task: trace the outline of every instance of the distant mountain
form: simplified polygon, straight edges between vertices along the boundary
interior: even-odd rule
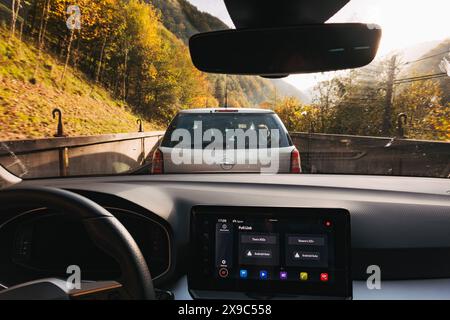
[[[304,103],[310,103],[311,98],[305,93],[299,90],[294,86],[283,80],[273,80],[269,81],[277,88],[277,90],[281,95],[294,97],[298,99],[300,101]]]
[[[173,33],[181,39],[187,44],[189,38],[196,33],[228,29],[228,26],[224,24],[221,20],[207,13],[199,11],[196,7],[186,0],[146,0],[149,2],[161,11],[164,25]]]
[[[409,74],[414,73],[424,74],[439,73],[443,71],[439,67],[439,65],[442,61],[444,57],[450,57],[450,38],[440,42],[436,42],[433,46],[429,48],[419,56],[414,59],[407,61],[412,61],[412,63],[408,63],[408,67],[406,70]]]
[[[426,42],[419,43],[405,48],[393,51],[388,55],[391,56],[394,54],[397,54],[402,62],[406,62],[416,60],[423,56],[431,50],[440,44],[440,41],[428,41]]]
[[[425,75],[430,75],[439,74],[445,72],[439,67],[445,56],[450,62],[450,38],[449,38],[441,42],[434,43],[434,45],[419,56],[413,59],[406,61],[412,61],[411,63],[407,64],[405,70],[399,75],[402,77],[411,77]],[[450,77],[444,75],[442,78],[438,78],[443,94],[444,101],[450,101]]]
[[[257,106],[266,101],[273,101],[276,95],[281,98],[285,96],[293,96],[304,102],[308,101],[307,96],[291,85],[282,80],[269,80],[253,76],[228,76],[208,74],[212,88],[215,88],[215,96],[223,106],[225,99],[225,81],[226,79],[228,90],[228,100],[229,106],[240,107],[250,107]],[[229,29],[221,20],[207,13],[203,12],[186,0],[145,0],[161,11],[161,16],[164,26],[187,44],[190,37],[197,33]]]
[[[399,71],[396,77],[397,80],[430,75],[437,75],[444,73],[440,66],[446,56],[448,62],[450,62],[450,38],[440,41],[432,41],[419,43],[409,47],[395,50],[377,60],[366,68],[368,75],[365,80],[369,80],[373,81],[378,79],[379,73],[373,70],[382,70],[386,68],[385,62],[389,60],[395,54],[398,58],[398,65]],[[448,102],[450,99],[450,77],[446,76],[443,74],[442,77],[435,78],[434,81],[439,81],[443,94],[443,100]]]

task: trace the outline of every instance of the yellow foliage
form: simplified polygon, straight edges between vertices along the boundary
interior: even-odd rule
[[[317,107],[309,105],[302,105],[297,99],[290,97],[292,98],[285,98],[275,106],[274,110],[278,115],[285,125],[289,131],[296,132],[305,132],[314,131],[315,126],[317,125],[317,121],[319,113],[319,109]]]
[[[426,81],[421,81],[413,82],[406,87],[400,89],[401,91],[395,99],[395,107],[397,111],[406,113],[408,117],[407,133],[408,137],[424,139],[450,139],[450,129],[449,125],[450,113],[450,108],[449,104],[443,104],[442,99],[442,92],[438,82],[431,80]]]

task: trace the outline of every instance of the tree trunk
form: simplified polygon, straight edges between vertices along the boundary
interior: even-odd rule
[[[41,35],[40,41],[42,44],[42,48],[45,41],[45,36],[48,23],[50,8],[51,0],[47,0],[46,4],[45,13],[44,18],[43,16],[44,22],[43,27]]]
[[[40,23],[39,31],[38,36],[38,45],[41,46],[44,27],[45,18],[47,14],[47,9],[48,5],[47,3],[51,0],[44,0],[44,4],[43,4],[41,16]]]
[[[11,37],[13,37],[15,30],[15,24],[16,20],[15,15],[15,10],[16,0],[12,0],[11,7],[11,28],[10,26],[11,32]]]
[[[70,58],[71,48],[74,36],[74,30],[71,30],[70,36],[67,48],[66,57],[64,68],[61,78],[61,82],[64,80],[67,69],[69,62]]]
[[[33,7],[32,9],[33,13],[31,21],[29,26],[30,28],[28,31],[32,38],[35,34],[35,26],[37,15],[38,10],[37,5],[39,1],[40,0],[34,0]]]
[[[12,17],[11,22],[11,37],[15,37],[17,19],[18,17],[21,5],[21,0],[12,0],[12,4],[11,13]]]
[[[97,84],[99,80],[101,70],[102,66],[104,53],[106,46],[107,41],[107,37],[105,37],[102,45],[99,62],[97,68],[95,76],[95,80],[94,83]]]
[[[41,19],[38,37],[38,54],[37,61],[33,75],[33,79],[36,80],[39,64],[41,58],[45,40],[45,36],[47,23],[46,22],[50,6],[50,0],[45,0],[43,6]]]
[[[102,45],[99,59],[95,73],[94,83],[92,84],[90,94],[92,94],[93,90],[95,85],[97,85],[99,81],[102,68],[104,53],[106,46],[107,41],[107,37],[105,37],[103,42]]]
[[[128,65],[127,67],[128,55],[128,49],[129,48],[125,49],[124,70],[123,77],[122,87],[123,92],[123,98],[125,101],[126,97],[126,85],[127,75],[127,71]]]
[[[63,59],[65,51],[67,40],[67,34],[65,34],[63,39],[60,41],[59,56],[60,59]]]
[[[113,91],[113,93],[114,97],[118,97],[118,93],[119,81],[120,83],[119,77],[117,73],[114,73]]]
[[[24,18],[21,23],[20,26],[19,40],[22,40],[23,34],[24,24],[25,18]]]
[[[79,52],[80,40],[81,36],[79,33],[78,35],[76,43],[76,47],[73,56],[73,67],[76,68],[78,67],[79,57]],[[78,32],[80,33],[81,31]]]

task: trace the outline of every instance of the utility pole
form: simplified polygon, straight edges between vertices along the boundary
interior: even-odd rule
[[[228,75],[225,75],[225,103],[224,107],[227,108],[228,108],[228,90],[227,79]]]
[[[274,104],[274,108],[273,109],[275,110],[277,106],[277,88],[275,85],[275,93],[274,91],[275,94],[274,101],[275,99]]]
[[[391,119],[392,121],[392,106],[394,87],[395,76],[397,65],[397,57],[395,54],[391,59],[389,64],[387,84],[386,98],[385,105],[383,121],[382,132],[385,136],[389,136],[391,134],[392,126]]]

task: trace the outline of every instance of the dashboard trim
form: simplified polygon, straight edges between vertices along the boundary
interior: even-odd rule
[[[137,212],[131,210],[109,206],[104,207],[107,211],[112,210],[120,211],[138,216],[142,218],[150,221],[156,224],[163,229],[167,238],[169,251],[168,254],[168,264],[167,268],[163,272],[156,276],[151,279],[156,280],[164,276],[169,273],[172,268],[172,243],[169,232],[165,226],[159,222],[147,216]],[[39,207],[19,213],[19,214],[15,215],[4,222],[0,226],[0,231],[6,226],[11,223],[18,219],[27,215],[35,214],[41,211],[44,211],[50,209],[47,207]],[[22,265],[21,263],[15,262],[15,263],[32,270],[39,271],[27,265]],[[0,282],[1,287],[8,288],[4,287]]]
[[[22,217],[23,216],[39,211],[45,210],[49,208],[45,207],[39,207],[41,208],[37,208],[29,210],[28,210],[19,214],[15,215],[0,225],[0,230],[10,223]]]
[[[158,225],[163,229],[167,237],[168,243],[168,250],[169,248],[168,257],[168,266],[166,270],[157,276],[156,277],[152,277],[152,280],[156,280],[164,276],[168,273],[169,273],[172,267],[172,244],[169,232],[165,226],[164,226],[159,222],[147,216],[131,210],[126,209],[107,206],[103,207],[109,211],[110,209],[124,212],[128,213],[133,214],[157,224]]]

